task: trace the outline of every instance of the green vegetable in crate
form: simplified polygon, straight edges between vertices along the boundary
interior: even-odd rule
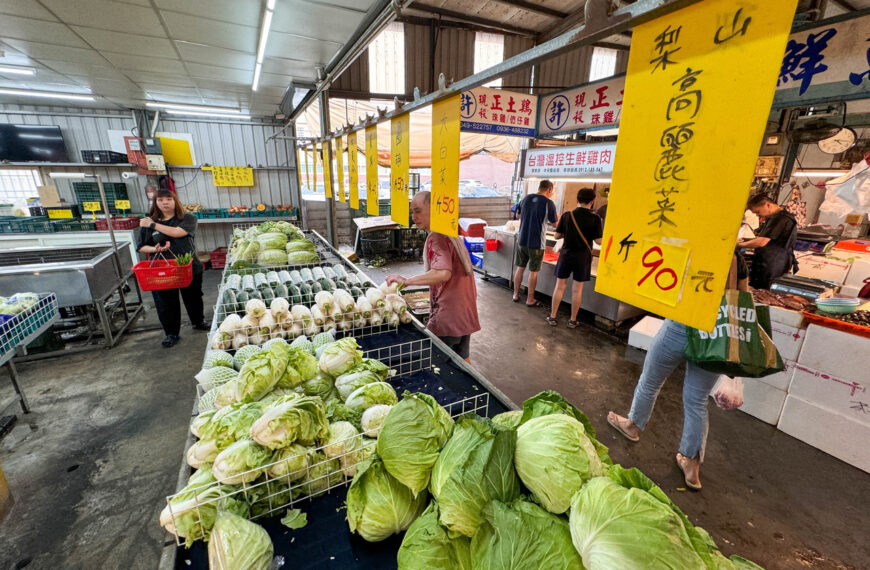
[[[364,292],[358,287],[353,286],[349,289],[349,293],[355,298],[359,299],[362,298],[366,300],[368,303],[368,299],[364,297]],[[369,304],[371,307],[370,303]]]
[[[313,344],[315,349],[327,344],[331,343],[335,341],[333,334],[329,332],[324,332],[318,334],[310,340]]]
[[[335,378],[335,387],[343,401],[346,401],[353,392],[364,385],[377,382],[381,382],[382,378],[376,373],[366,370],[350,371]]]
[[[241,517],[221,509],[217,514],[208,549],[210,570],[269,570],[272,564],[274,548],[268,534],[262,527]]]
[[[250,432],[252,438],[262,445],[270,449],[280,449],[292,443],[298,443],[302,445],[313,445],[327,438],[329,433],[329,426],[324,405],[320,398],[314,397],[302,397],[287,401],[279,401],[267,407],[260,418],[252,425]]]
[[[0,314],[7,315],[17,315],[35,306],[39,301],[39,296],[34,293],[15,293],[13,296],[6,299],[0,305]]]
[[[288,285],[293,282],[291,274],[286,270],[280,270],[278,273],[278,279],[280,284]]]
[[[267,286],[260,289],[260,292],[262,296],[264,303],[269,304],[275,298],[272,289]]]
[[[222,293],[220,297],[220,304],[222,308],[226,308],[226,312],[235,312],[238,310],[237,305],[237,297],[238,291],[227,286]]]
[[[248,292],[248,297],[249,301],[254,299],[262,301],[262,295],[258,290],[255,290]],[[247,303],[246,306],[247,308]]]
[[[428,507],[409,527],[404,537],[397,556],[398,570],[471,570],[470,540],[463,536],[452,538],[439,522],[439,512],[438,505],[435,501],[431,501]]]
[[[295,240],[287,243],[286,246],[286,250],[288,253],[299,252],[309,252],[316,253],[316,247],[314,243],[310,241],[306,240]]]
[[[215,478],[223,484],[234,485],[251,482],[261,474],[265,466],[271,462],[272,452],[267,448],[260,445],[251,439],[242,439],[233,443],[218,454],[212,467]]]
[[[242,289],[247,292],[254,291],[256,288],[253,275],[247,274],[242,277]]]
[[[310,454],[311,448],[296,444],[292,444],[276,451],[273,460],[274,464],[269,467],[268,473],[271,477],[278,478],[288,477],[290,481],[297,481],[303,478],[309,465]]]
[[[244,314],[245,308],[246,303],[250,298],[249,292],[241,290],[236,295],[235,311],[239,314]]]
[[[273,350],[264,350],[252,355],[246,360],[240,369],[233,401],[242,401],[247,402],[259,400],[275,387],[286,369],[289,356]]]
[[[307,515],[299,509],[288,509],[284,517],[279,520],[284,526],[292,530],[303,528],[307,525]]]
[[[452,435],[445,445],[433,467],[429,489],[439,505],[441,523],[450,531],[472,538],[483,520],[483,507],[493,499],[507,503],[520,496],[520,483],[513,466],[514,454],[517,436],[515,431],[500,429],[487,420],[471,413],[462,417],[456,422]]]
[[[342,481],[343,477],[340,462],[335,459],[328,459],[322,452],[310,452],[309,459],[310,466],[303,481],[302,488],[304,494],[313,497],[319,496]]]
[[[287,245],[287,240],[284,234],[276,232],[262,233],[256,239],[263,250],[284,250]]]
[[[279,283],[272,288],[275,298],[280,298],[289,299],[290,295],[288,287],[281,283]]]
[[[329,266],[324,266],[321,268],[324,274],[325,278],[333,280],[337,279],[337,275],[333,268]]]
[[[320,292],[323,291],[322,285],[317,281],[313,281],[306,285],[308,285],[312,294],[315,295]]]
[[[332,269],[338,279],[346,280],[348,274],[347,273],[343,266],[339,264],[332,265]]]
[[[377,455],[372,455],[359,466],[347,493],[347,518],[350,530],[370,542],[378,542],[407,529],[425,508],[427,497],[426,492],[416,495],[392,476],[385,468],[384,464]]]
[[[217,366],[221,366],[231,368],[233,367],[233,356],[222,350],[209,350],[206,354],[203,365],[203,369],[213,368]]]
[[[293,347],[285,343],[282,347],[276,347],[275,350],[279,350],[287,354],[288,363],[284,372],[278,383],[278,387],[287,388],[292,388],[298,386],[304,382],[317,376],[318,372],[318,361],[307,351],[298,347]]]
[[[281,266],[289,264],[288,255],[283,250],[277,249],[267,249],[262,251],[261,251],[257,259],[257,263],[262,266]]]
[[[416,495],[424,491],[428,486],[431,472],[440,451],[453,431],[453,421],[448,412],[427,394],[406,392],[401,402],[395,405],[384,420],[378,439],[377,451],[388,471]]]
[[[317,281],[324,291],[328,291],[330,292],[334,291],[337,287],[334,281],[327,278],[323,278]]]
[[[236,274],[232,274],[227,277],[226,284],[226,288],[238,291],[241,287],[242,279],[240,275]]]
[[[362,412],[373,406],[378,404],[393,405],[397,403],[398,399],[396,395],[395,390],[389,383],[383,382],[376,382],[362,385],[349,395],[345,403],[351,409]]]
[[[291,348],[299,348],[308,352],[313,355],[314,349],[313,345],[309,339],[304,335],[302,335],[294,340],[290,345]]]
[[[303,282],[310,282],[314,280],[313,273],[311,269],[306,267],[307,268],[301,268],[298,272]]]
[[[392,408],[393,405],[377,404],[366,409],[361,418],[361,427],[364,434],[368,437],[377,438],[386,416]]]
[[[334,389],[334,384],[332,378],[322,373],[318,373],[316,376],[306,381],[302,384],[302,388],[305,394],[309,396],[318,396],[325,400],[331,394]]]
[[[320,257],[315,251],[293,251],[288,253],[287,258],[287,265],[298,265],[311,264],[320,262]]]
[[[266,275],[266,279],[269,286],[273,287],[277,286],[280,282],[277,272],[273,271],[269,271]]]
[[[195,375],[195,379],[201,384],[209,386],[218,386],[228,382],[237,378],[238,374],[234,369],[223,366],[219,366],[206,369],[204,369]]]
[[[358,345],[353,337],[346,337],[327,346],[319,360],[319,366],[322,371],[334,377],[341,375],[361,362],[362,358],[362,351],[358,350]]]
[[[253,275],[255,287],[259,290],[268,285],[265,274],[261,272],[258,272]]]
[[[217,411],[213,409],[206,411],[202,411],[191,421],[190,430],[195,437],[200,438],[201,436],[201,430],[211,419]]]
[[[294,299],[295,302],[306,303],[312,303],[314,300],[314,296],[315,292],[311,288],[309,284],[305,283],[301,283],[297,288],[300,294],[301,300],[297,301]]]
[[[191,264],[193,257],[191,253],[187,253],[175,257],[176,265],[183,266]]]
[[[209,422],[200,428],[202,439],[213,441],[217,450],[223,450],[236,441],[249,437],[250,428],[258,418],[262,416],[262,405],[258,402],[243,404],[233,404],[222,408],[216,411]]]
[[[319,281],[325,278],[326,277],[323,268],[318,266],[319,267],[315,267],[311,268],[312,274],[315,280]]]
[[[350,422],[344,421],[338,421],[329,424],[329,433],[323,449],[324,454],[329,458],[339,458],[345,455],[355,452],[361,444],[361,437],[358,431]]]
[[[483,508],[484,521],[471,541],[471,558],[473,568],[484,570],[532,568],[568,570],[583,570],[584,566],[577,552],[573,547],[567,521],[562,518],[549,513],[537,505],[520,498],[510,503],[493,500]],[[667,560],[666,568],[703,568],[703,566],[682,566]],[[637,566],[623,566],[617,565],[606,568],[641,568]],[[631,540],[638,540],[638,536],[632,536]]]
[[[351,423],[356,429],[361,430],[361,418],[362,414],[358,411],[353,410],[346,406],[343,401],[338,398],[337,394],[333,392],[326,402],[327,416],[332,421],[346,421]]]
[[[514,410],[506,412],[497,415],[492,418],[492,423],[505,429],[516,429],[519,425],[523,414],[523,410]]]

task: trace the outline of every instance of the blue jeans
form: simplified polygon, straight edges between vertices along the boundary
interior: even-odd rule
[[[634,393],[629,419],[642,430],[648,422],[656,399],[665,381],[678,365],[686,360],[684,352],[687,343],[686,325],[667,319],[652,342],[644,363],[643,370]],[[682,395],[683,399],[684,421],[679,453],[689,458],[703,459],[709,424],[707,407],[709,394],[719,378],[719,374],[709,372],[698,367],[692,361],[687,361]]]

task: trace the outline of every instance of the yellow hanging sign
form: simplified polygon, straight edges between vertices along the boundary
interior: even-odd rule
[[[310,191],[314,191],[314,187],[312,185],[311,180],[311,176],[309,166],[309,153],[306,147],[303,151],[305,163],[305,171],[306,183]]]
[[[335,140],[336,171],[338,183],[338,194],[340,202],[346,202],[344,183],[343,147],[343,137],[339,136]]]
[[[391,220],[407,228],[409,224],[409,205],[408,188],[410,148],[410,114],[406,113],[391,120]]]
[[[215,187],[254,186],[253,173],[253,168],[248,167],[228,166],[212,166],[210,167],[202,167],[202,170],[211,170],[213,177]]]
[[[374,216],[379,216],[378,189],[378,170],[377,147],[377,125],[365,128],[366,158],[366,190],[367,214]]]
[[[312,188],[314,192],[318,192],[317,183],[317,158],[318,150],[316,145],[313,145],[312,150],[312,162],[313,180],[313,184]]]
[[[87,212],[97,212],[101,211],[101,206],[100,202],[96,201],[86,201],[82,203],[83,209]]]
[[[131,209],[131,205],[129,200],[117,200],[114,202],[114,206],[116,209],[123,210],[129,210]]]
[[[330,145],[329,141],[324,141],[321,148],[322,154],[322,160],[324,176],[324,185],[326,198],[333,199],[332,188],[332,179],[330,153],[329,149]]]
[[[357,131],[352,131],[348,136],[348,160],[349,182],[349,204],[351,208],[359,210],[358,166],[358,148]]]
[[[736,3],[730,0],[706,0],[634,28],[609,202],[595,291],[705,331],[715,325],[739,229],[797,0],[772,0],[762,3]]]
[[[430,209],[430,230],[435,232],[454,237],[458,235],[459,201],[458,192],[460,128],[460,96],[458,95],[434,103],[432,114],[432,157],[431,161],[432,185]]]

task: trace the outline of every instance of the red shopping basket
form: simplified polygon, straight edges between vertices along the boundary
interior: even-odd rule
[[[191,283],[193,278],[192,273],[193,263],[181,266],[177,265],[174,260],[158,259],[138,262],[132,268],[142,290],[147,291],[181,288],[187,287]]]

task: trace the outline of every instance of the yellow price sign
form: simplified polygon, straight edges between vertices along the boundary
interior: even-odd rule
[[[94,201],[87,201],[83,203],[83,209],[87,212],[97,212],[101,211],[101,206],[100,202]]]
[[[348,160],[349,182],[349,204],[351,208],[359,210],[358,166],[358,147],[357,130],[348,134]]]
[[[117,200],[114,202],[114,206],[116,209],[123,210],[129,210],[131,209],[131,205],[129,200]]]
[[[409,224],[409,189],[408,185],[410,149],[410,114],[406,113],[391,120],[391,220],[407,228]]]
[[[253,173],[253,168],[248,167],[226,166],[210,166],[212,172],[215,186],[220,187],[245,186],[254,186]],[[204,170],[210,167],[203,167]]]
[[[366,180],[366,186],[367,214],[374,216],[379,216],[378,189],[378,169],[377,146],[377,125],[365,128]]]
[[[621,111],[620,129],[595,291],[701,330],[710,330],[715,324],[757,158],[797,0],[738,3],[728,0],[706,0],[633,28],[623,102],[599,100],[600,112]],[[721,120],[732,116],[739,109],[739,120]],[[571,113],[571,100],[561,112]]]
[[[338,182],[338,193],[340,202],[346,202],[344,183],[343,147],[343,137],[337,137],[335,141],[336,173]]]
[[[48,209],[47,212],[49,219],[69,219],[74,217],[71,209],[57,209],[59,210],[52,209]]]
[[[330,158],[330,144],[328,140],[323,142],[321,149],[322,155],[322,160],[324,175],[324,185],[326,198],[333,199],[332,188],[332,166]]]
[[[432,114],[432,157],[431,161],[432,183],[430,210],[430,229],[435,232],[454,237],[458,235],[459,201],[458,191],[460,130],[460,94],[434,103]]]

